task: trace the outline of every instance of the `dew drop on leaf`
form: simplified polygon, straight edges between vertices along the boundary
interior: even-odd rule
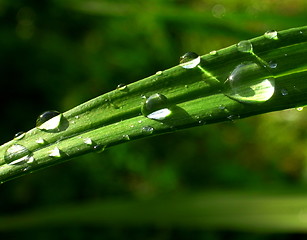
[[[283,97],[284,96],[288,95],[288,91],[285,89],[281,89],[281,93]]]
[[[278,32],[274,30],[268,30],[270,31],[266,31],[264,34],[264,37],[268,39],[274,40],[278,40]]]
[[[240,41],[236,46],[238,51],[248,53],[253,52],[253,47],[251,42],[247,40],[242,40],[244,41]]]
[[[15,144],[11,146],[5,151],[4,158],[5,162],[10,165],[14,165],[23,164],[27,163],[27,160],[28,162],[32,155],[32,154],[27,148],[19,144]]]
[[[91,138],[86,138],[82,141],[87,145],[92,146],[93,144],[93,142]]]
[[[43,145],[47,142],[41,137],[37,139],[36,142],[37,143],[41,145]]]
[[[122,91],[126,91],[128,87],[126,86],[128,85],[123,84],[119,84],[116,89]]]
[[[200,63],[201,59],[199,55],[194,52],[188,52],[181,56],[180,59],[180,66],[186,69],[190,69],[194,68]]]
[[[26,133],[22,131],[17,133],[16,133],[14,137],[15,140],[19,140],[25,137]]]
[[[154,128],[150,126],[144,126],[144,128],[143,126],[141,130],[143,134],[144,132],[145,135],[149,135],[153,133],[154,132]]]
[[[36,121],[36,126],[38,129],[45,130],[52,130],[57,129],[60,125],[62,114],[61,114],[57,111],[51,110],[53,111],[48,111],[44,112],[40,115],[39,116]]]
[[[143,105],[141,110],[143,115],[148,118],[156,120],[163,120],[171,114],[171,111],[168,107],[168,99],[163,95],[159,93],[155,93],[146,99],[145,103]]]
[[[229,97],[240,102],[245,103],[261,103],[266,101],[270,99],[273,95],[275,91],[275,80],[268,70],[260,65],[254,62],[246,62],[242,63],[235,67],[225,82],[225,90],[224,94]]]
[[[56,147],[50,151],[49,155],[50,157],[59,158],[62,156],[60,149],[57,147]]]

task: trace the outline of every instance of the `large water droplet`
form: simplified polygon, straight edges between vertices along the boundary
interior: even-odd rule
[[[36,121],[36,126],[38,129],[45,130],[53,130],[57,129],[60,125],[62,117],[62,113],[61,115],[58,111],[47,111],[39,115],[39,116]]]
[[[31,160],[32,153],[25,147],[19,144],[15,144],[11,146],[6,150],[4,157],[5,162],[10,165],[23,164],[27,163],[30,159]]]
[[[278,32],[274,30],[270,30],[266,32],[265,31],[264,36],[265,38],[274,40],[278,40]]]
[[[146,99],[145,103],[143,105],[141,110],[144,116],[145,116],[148,118],[156,120],[163,120],[170,115],[171,115],[171,111],[168,107],[168,102],[167,98],[164,95],[157,93],[150,96],[150,97]]]
[[[273,96],[275,89],[275,80],[267,69],[260,65],[256,63],[252,62],[247,62],[237,65],[225,82],[225,95],[240,102],[247,103],[259,103],[264,102],[268,100]]]
[[[251,42],[247,40],[242,40],[244,41],[240,41],[237,45],[236,44],[238,51],[243,52],[250,53],[248,52],[253,52],[253,47]]]
[[[201,59],[199,55],[194,52],[188,52],[181,56],[180,59],[180,66],[186,69],[190,69],[194,68],[200,63]]]

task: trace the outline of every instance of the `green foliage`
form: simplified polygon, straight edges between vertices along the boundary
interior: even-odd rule
[[[33,128],[37,116],[45,110],[54,109],[63,112],[93,97],[112,90],[120,83],[127,84],[177,64],[179,56],[188,51],[194,51],[202,55],[262,34],[269,29],[280,30],[305,25],[306,1],[289,2],[253,1],[228,1],[222,4],[216,1],[126,1],[120,2],[106,1],[92,2],[74,1],[54,1],[35,3],[31,1],[0,1],[0,12],[3,23],[0,28],[2,42],[1,46],[2,98],[3,111],[1,115],[1,142],[8,142],[16,132]],[[90,202],[99,199],[117,197],[146,198],[158,196],[162,194],[183,193],[187,190],[201,190],[211,188],[227,189],[231,188],[259,190],[266,189],[294,189],[303,190],[306,183],[305,150],[305,112],[291,110],[268,114],[232,122],[211,125],[123,144],[110,149],[101,154],[89,154],[79,157],[74,161],[50,168],[1,185],[2,213],[13,214],[38,207],[57,206],[84,201]],[[196,230],[160,229],[124,229],[103,229],[105,236],[115,239],[125,238],[128,233],[140,239],[148,237],[150,230],[154,231],[157,239],[162,238],[170,239],[177,234],[184,239],[207,237],[218,239],[224,237],[224,233],[200,232]],[[87,228],[83,227],[65,229],[67,238],[92,234],[98,237],[97,228]],[[25,238],[35,236],[54,239],[56,234],[46,230],[48,226],[40,226],[41,231],[26,231]],[[228,238],[243,237],[239,234]]]

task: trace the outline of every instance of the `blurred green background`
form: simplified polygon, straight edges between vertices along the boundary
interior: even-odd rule
[[[306,25],[307,19],[307,2],[303,0],[244,0],[123,0],[119,1],[103,0],[88,1],[74,0],[0,0],[0,59],[1,79],[0,83],[1,125],[1,144],[11,140],[16,132],[29,130],[34,127],[36,118],[42,111],[54,109],[63,112],[85,101],[114,89],[121,83],[128,84],[178,64],[179,56],[188,51],[204,54],[262,34],[269,29],[279,30]],[[101,154],[89,154],[70,161],[6,183],[0,186],[0,217],[27,212],[37,209],[49,208],[109,199],[127,199],[132,200],[149,199],[161,196],[189,195],[194,192],[205,192],[210,190],[227,191],[234,190],[242,192],[250,191],[267,192],[280,191],[306,193],[307,189],[306,111],[286,110],[231,122],[210,125],[132,142],[110,148]],[[111,227],[82,225],[66,226],[42,226],[38,229],[0,232],[0,239],[202,239],[293,239],[303,239],[303,235],[287,234],[283,235],[257,234],[227,230],[202,229],[195,227],[159,227],[150,225],[129,227],[115,225]]]

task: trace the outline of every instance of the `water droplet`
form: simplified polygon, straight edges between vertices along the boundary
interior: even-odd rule
[[[265,31],[264,36],[265,38],[274,40],[278,40],[278,32],[274,30],[270,30],[266,32]]]
[[[105,145],[96,144],[93,148],[96,152],[100,153],[104,151],[106,147]]]
[[[46,143],[44,139],[40,137],[40,138],[37,139],[36,142],[37,143],[41,145],[44,145]]]
[[[123,139],[129,141],[130,139],[129,135],[126,134],[122,136]]]
[[[5,162],[10,165],[23,164],[27,163],[32,155],[32,153],[25,147],[19,144],[15,144],[11,146],[6,150],[4,157]]]
[[[62,156],[60,149],[57,147],[54,148],[54,149],[50,151],[49,155],[50,157],[59,158]]]
[[[241,52],[245,52],[248,53],[253,52],[253,47],[251,42],[247,40],[242,40],[244,41],[240,41],[236,46],[237,46],[237,50]]]
[[[153,133],[154,132],[154,128],[150,126],[144,126],[144,128],[143,126],[141,130],[142,132],[143,133],[147,135],[149,135]]]
[[[271,69],[275,69],[278,65],[276,62],[272,61],[269,62],[269,66]]]
[[[157,70],[156,75],[162,75],[163,73],[163,71],[158,71]]]
[[[225,82],[225,95],[231,98],[240,102],[247,103],[259,103],[264,102],[268,100],[273,96],[275,89],[275,80],[267,70],[267,69],[260,65],[256,63],[252,62],[247,62],[237,65]]]
[[[28,164],[30,164],[34,163],[35,160],[33,156],[30,156],[28,160],[27,161]]]
[[[286,89],[282,89],[281,92],[282,95],[284,96],[288,95],[288,91]]]
[[[296,110],[300,112],[303,111],[304,107],[297,107]]]
[[[214,50],[209,53],[209,54],[213,56],[216,55],[217,55],[217,51],[215,50]]]
[[[57,129],[60,125],[62,117],[62,113],[61,115],[58,111],[46,111],[39,116],[36,121],[36,126],[38,129],[45,130],[53,130]]]
[[[83,140],[86,145],[92,146],[93,144],[93,142],[91,138],[86,138]]]
[[[119,84],[116,89],[122,91],[126,91],[127,89],[127,85],[123,84]]]
[[[190,69],[194,68],[200,63],[201,59],[199,55],[194,52],[188,52],[181,56],[180,59],[180,66],[186,69]]]
[[[17,133],[16,133],[14,137],[15,140],[19,140],[25,137],[26,133],[22,131]]]
[[[156,93],[147,98],[141,109],[143,115],[147,117],[152,115],[150,114],[158,114],[159,116],[159,113],[162,109],[162,116],[165,108],[166,110],[168,106],[168,100],[163,94],[157,93]]]

